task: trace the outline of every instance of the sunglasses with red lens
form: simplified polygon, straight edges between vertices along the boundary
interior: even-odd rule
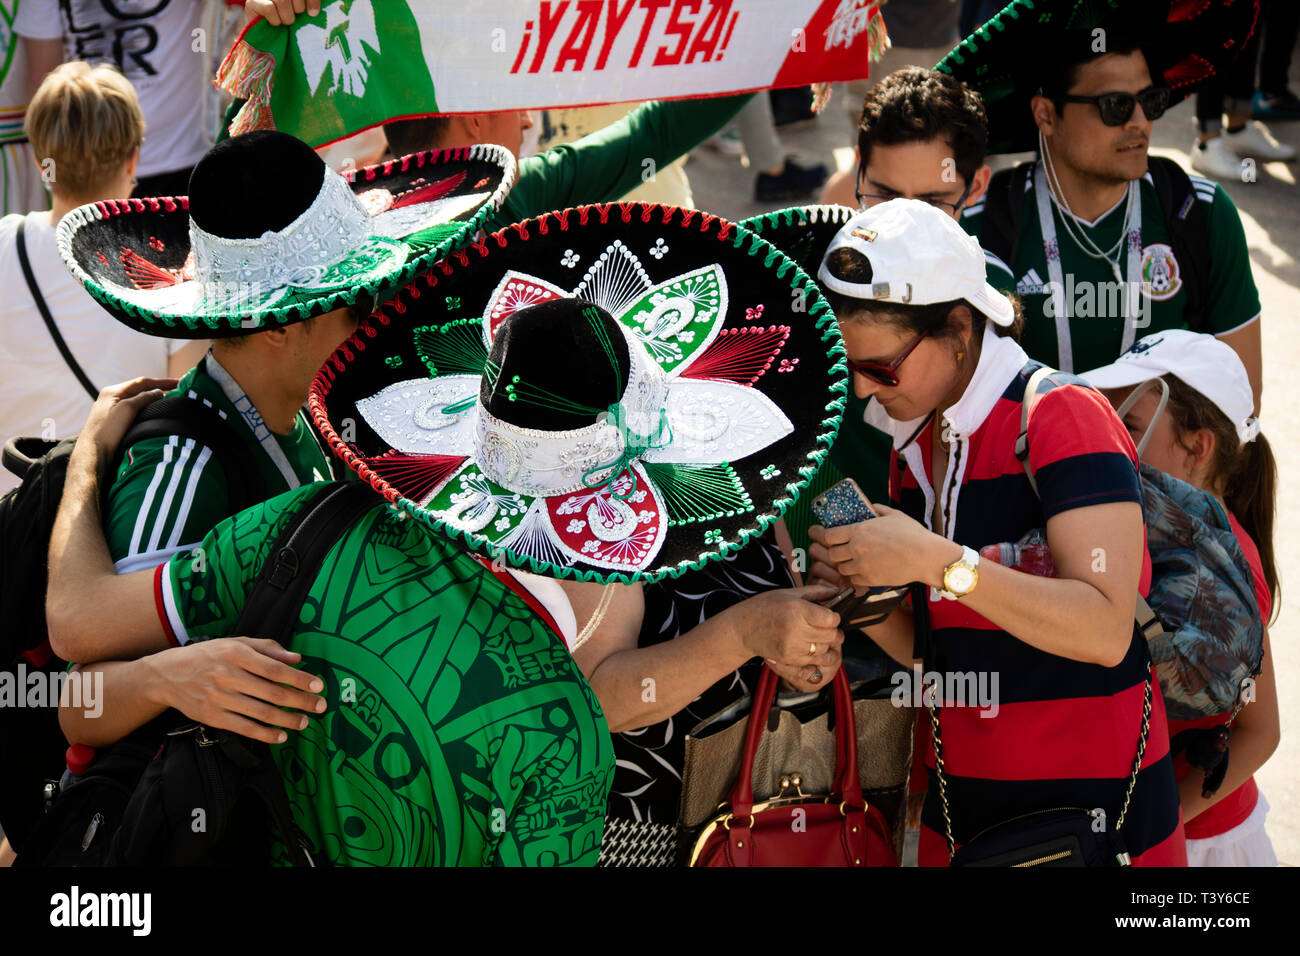
[[[895,387],[899,385],[897,370],[906,359],[929,333],[928,329],[923,331],[890,363],[886,364],[871,362],[846,362],[850,373],[861,374],[884,386]]]

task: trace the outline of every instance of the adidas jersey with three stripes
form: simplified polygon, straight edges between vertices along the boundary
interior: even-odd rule
[[[1065,307],[1070,316],[1073,363],[1067,371],[1086,371],[1110,363],[1120,354],[1124,323],[1121,297],[1113,293],[1114,275],[1109,265],[1086,254],[1064,226],[1064,212],[1053,203],[1059,257],[1067,287]],[[1240,216],[1226,192],[1213,181],[1192,174],[1193,189],[1206,214],[1210,235],[1209,331],[1218,336],[1235,330],[1258,318],[1261,308]],[[1031,358],[1061,369],[1055,321],[1050,302],[1048,265],[1032,187],[1026,191],[1021,217],[1021,234],[1014,263],[1001,264],[997,257],[986,252],[989,283],[1020,295],[1026,320],[1020,343]],[[1185,328],[1183,316],[1187,275],[1174,254],[1155,188],[1148,173],[1140,183],[1142,204],[1140,276],[1143,314],[1137,337],[1168,329]],[[1114,247],[1123,228],[1126,203],[1122,200],[1092,223],[1076,218],[1073,222],[1103,251]],[[984,201],[968,207],[960,223],[972,236],[982,236]]]
[[[108,544],[119,574],[155,567],[177,552],[195,547],[218,522],[232,514],[224,467],[214,456],[213,450],[189,438],[174,436],[145,439],[128,448],[110,493],[106,521]],[[215,408],[233,427],[248,455],[242,466],[256,468],[268,498],[311,482],[330,478],[329,463],[304,415],[300,412],[291,431],[285,436],[267,431],[263,437],[277,445],[285,461],[277,465],[212,372],[222,376],[237,390],[224,370],[207,368],[216,361],[210,354],[182,377],[170,396],[189,396]],[[241,392],[236,392],[235,401],[248,402]]]

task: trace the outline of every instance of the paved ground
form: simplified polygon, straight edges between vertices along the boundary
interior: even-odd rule
[[[1224,184],[1241,213],[1263,309],[1264,386],[1262,424],[1277,457],[1280,475],[1276,540],[1277,560],[1283,584],[1282,610],[1271,632],[1281,709],[1282,741],[1278,750],[1256,777],[1271,806],[1267,825],[1280,861],[1300,866],[1300,735],[1296,701],[1300,699],[1300,573],[1300,537],[1290,533],[1300,525],[1300,407],[1300,339],[1287,330],[1300,310],[1300,266],[1294,253],[1300,248],[1300,193],[1295,186],[1300,162],[1259,164],[1256,182]],[[753,202],[753,173],[736,161],[704,146],[693,154],[687,168],[698,207],[736,220],[785,205],[761,205]],[[781,134],[789,152],[845,170],[853,164],[854,124],[850,119],[851,102],[846,90],[837,89],[831,105],[814,124]],[[1193,107],[1189,100],[1171,111],[1155,125],[1154,152],[1174,157],[1189,168],[1188,151],[1194,139]],[[1278,138],[1300,149],[1300,122],[1272,124],[1271,130]]]

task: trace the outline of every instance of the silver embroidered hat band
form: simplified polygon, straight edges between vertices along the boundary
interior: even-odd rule
[[[295,322],[362,301],[379,301],[440,258],[468,244],[499,209],[515,180],[515,160],[508,150],[491,144],[414,154],[340,176],[310,154],[305,165],[289,169],[267,163],[263,189],[275,193],[277,175],[288,185],[320,170],[321,187],[284,227],[249,238],[228,238],[204,229],[189,215],[189,197],[110,200],[78,207],[61,220],[55,241],[70,271],[105,308],[126,325],[150,334],[197,338],[246,334]],[[242,195],[232,184],[205,198],[206,208],[227,202],[236,211],[248,207],[248,221],[258,222],[258,202]],[[255,146],[249,146],[248,166],[259,168]]]

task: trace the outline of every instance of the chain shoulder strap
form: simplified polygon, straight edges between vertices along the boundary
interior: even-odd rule
[[[941,805],[945,826],[945,835],[950,861],[955,854],[955,844],[943,762],[938,700],[937,696],[930,703],[932,729],[932,741],[935,754],[935,762]],[[1149,735],[1152,694],[1152,679],[1148,667],[1148,675],[1145,683],[1141,731],[1136,755],[1129,778],[1121,810],[1115,828],[1116,834],[1122,828],[1144,757]]]
[[[938,782],[941,805],[945,826],[945,835],[950,861],[955,854],[955,844],[953,836],[950,810],[943,767],[942,747],[937,696],[930,703],[932,730],[932,743],[935,755],[936,773]]]

